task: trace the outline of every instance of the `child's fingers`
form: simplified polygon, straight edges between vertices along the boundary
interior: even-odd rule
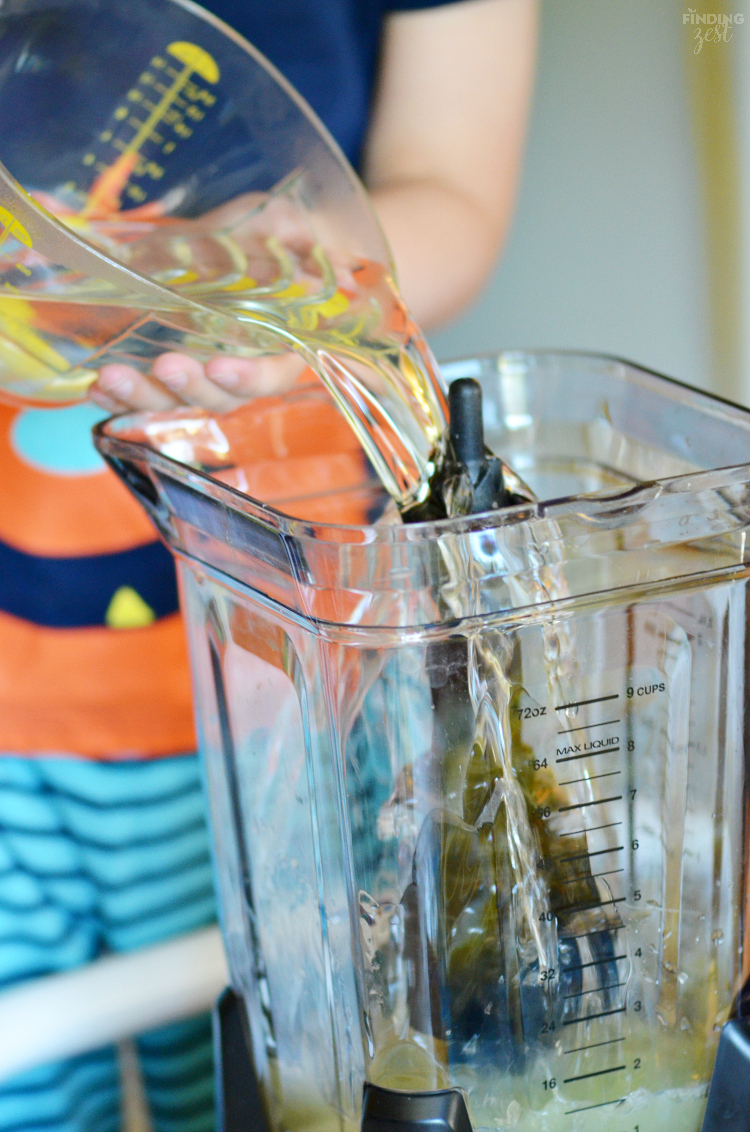
[[[175,352],[171,352],[162,355],[155,360],[152,367],[153,377],[181,402],[221,413],[236,408],[244,399],[234,395],[234,391],[221,387],[207,377],[203,365],[192,357]]]
[[[305,361],[292,351],[282,354],[251,358],[240,358],[225,356],[216,357],[206,364],[206,374],[209,379],[240,401],[245,401],[253,397],[273,395],[284,392],[293,386],[305,368]]]
[[[109,410],[111,403],[117,407],[114,411],[122,411],[126,409],[142,411],[161,411],[174,408],[180,401],[161,385],[154,382],[133,367],[118,363],[112,363],[102,367],[96,381],[90,389],[89,396],[96,403]],[[104,400],[110,403],[104,405]]]
[[[292,351],[284,354],[247,359],[222,355],[209,361],[205,368],[194,358],[175,352],[165,353],[154,360],[151,376],[145,376],[133,367],[115,363],[103,366],[89,392],[92,401],[111,412],[135,411],[164,411],[186,404],[220,413],[230,411],[254,397],[278,394],[292,388],[305,367],[305,362]]]
[[[89,390],[88,395],[89,400],[112,415],[121,413],[126,409],[125,405],[99,391],[96,386],[92,386]]]

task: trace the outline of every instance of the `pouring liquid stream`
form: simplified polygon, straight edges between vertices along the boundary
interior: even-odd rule
[[[562,1015],[561,962],[587,971],[586,992],[606,1003],[614,937],[622,924],[614,909],[607,909],[590,867],[585,829],[563,842],[546,816],[570,808],[570,797],[544,759],[542,773],[527,773],[536,753],[522,742],[519,705],[523,691],[523,653],[501,633],[484,631],[465,643],[444,642],[433,647],[432,666],[446,665],[463,673],[446,694],[444,685],[432,695],[437,720],[465,716],[464,742],[437,744],[430,757],[440,763],[442,805],[427,817],[417,839],[405,921],[404,955],[421,952],[409,939],[425,932],[424,923],[442,923],[441,938],[429,940],[435,952],[446,949],[444,982],[437,995],[445,1005],[441,1030],[412,1034],[408,1042],[382,1036],[383,1051],[372,1067],[374,1081],[408,1089],[445,1087],[451,1079],[447,1069],[462,1045],[483,1061],[482,1043],[495,1066],[516,1075],[527,1069],[534,1045],[548,1046]],[[461,379],[451,386],[450,428],[444,464],[431,483],[433,494],[416,514],[438,507],[437,494],[450,517],[524,501],[504,481],[505,468],[484,449],[481,426],[481,393],[476,382]],[[546,617],[539,626],[548,700],[555,704],[571,703],[580,679],[566,625]],[[567,596],[565,581],[546,548],[534,547],[530,556],[537,568],[515,584],[518,606],[552,603]],[[450,544],[440,543],[446,578],[443,593],[446,609],[459,622],[475,614],[467,580],[477,568],[454,553]],[[495,1015],[495,1025],[476,1025],[476,1013]],[[530,1017],[541,1014],[549,1020],[530,1033]],[[585,963],[576,938],[588,935]],[[420,980],[425,987],[435,975],[424,969]],[[576,708],[567,711],[573,725]],[[412,781],[420,775],[410,767]]]

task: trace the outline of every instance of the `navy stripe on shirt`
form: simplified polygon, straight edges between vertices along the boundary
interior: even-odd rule
[[[53,628],[78,628],[104,625],[107,610],[116,591],[122,587],[131,587],[153,611],[158,619],[178,611],[178,596],[173,558],[166,548],[159,540],[125,551],[91,556],[51,557],[28,554],[0,540],[0,610],[26,621]]]

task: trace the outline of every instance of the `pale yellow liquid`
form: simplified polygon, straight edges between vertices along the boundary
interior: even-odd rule
[[[525,1112],[511,1099],[506,1106],[499,1104],[490,1115],[476,1110],[469,1099],[470,1114],[475,1132],[601,1132],[635,1132],[636,1126],[639,1132],[700,1132],[706,1101],[706,1087],[701,1085],[655,1093],[641,1089],[629,1095],[624,1103],[616,1107],[600,1108],[567,1117],[558,1105],[539,1110]],[[360,1124],[356,1119],[342,1119],[332,1108],[321,1103],[314,1105],[315,1089],[301,1089],[297,1103],[292,1097],[282,1110],[281,1127],[289,1132],[359,1132]]]
[[[634,1026],[616,1058],[630,1065],[617,1084],[602,1084],[600,1079],[565,1087],[559,1080],[555,1089],[545,1092],[539,1083],[560,1066],[560,1060],[540,1057],[521,1075],[473,1072],[460,1065],[452,1067],[450,1082],[398,1071],[396,1063],[414,1068],[424,1055],[418,1046],[403,1044],[400,1059],[393,1059],[390,1074],[372,1066],[367,1078],[380,1086],[407,1091],[454,1085],[464,1089],[475,1132],[612,1132],[690,1132],[700,1132],[707,1094],[705,1056],[698,1041],[691,1046],[673,1035],[655,1035],[649,1028]],[[320,1095],[318,1082],[303,1082],[290,1066],[280,1075],[284,1083],[284,1105],[280,1115],[280,1126],[288,1132],[358,1132],[359,1120],[342,1116],[335,1105],[327,1104]],[[571,1075],[594,1067],[583,1059],[570,1066]],[[633,1070],[633,1054],[640,1055],[641,1068]],[[620,1097],[619,1104],[606,1103]]]

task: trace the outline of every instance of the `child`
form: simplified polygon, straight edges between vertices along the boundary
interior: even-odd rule
[[[57,410],[0,408],[0,461],[4,499],[0,514],[0,803],[0,977],[5,985],[89,962],[100,954],[150,944],[212,922],[214,911],[207,838],[191,718],[189,680],[171,559],[126,491],[100,463],[90,443],[90,426],[102,410],[169,407],[184,402],[228,408],[280,378],[272,363],[215,358],[205,369],[178,354],[158,358],[151,379],[123,366],[106,366],[92,392],[92,404]],[[364,174],[399,267],[402,291],[418,322],[432,326],[455,312],[475,293],[493,263],[509,219],[532,73],[534,0],[392,1],[216,0],[208,6],[260,47],[305,95]],[[120,1127],[117,1052],[106,1049],[30,1072],[0,1087],[0,1131],[101,1132]],[[137,1039],[152,1125],[159,1132],[196,1132],[213,1127],[212,1061],[207,1017],[182,1022]]]

